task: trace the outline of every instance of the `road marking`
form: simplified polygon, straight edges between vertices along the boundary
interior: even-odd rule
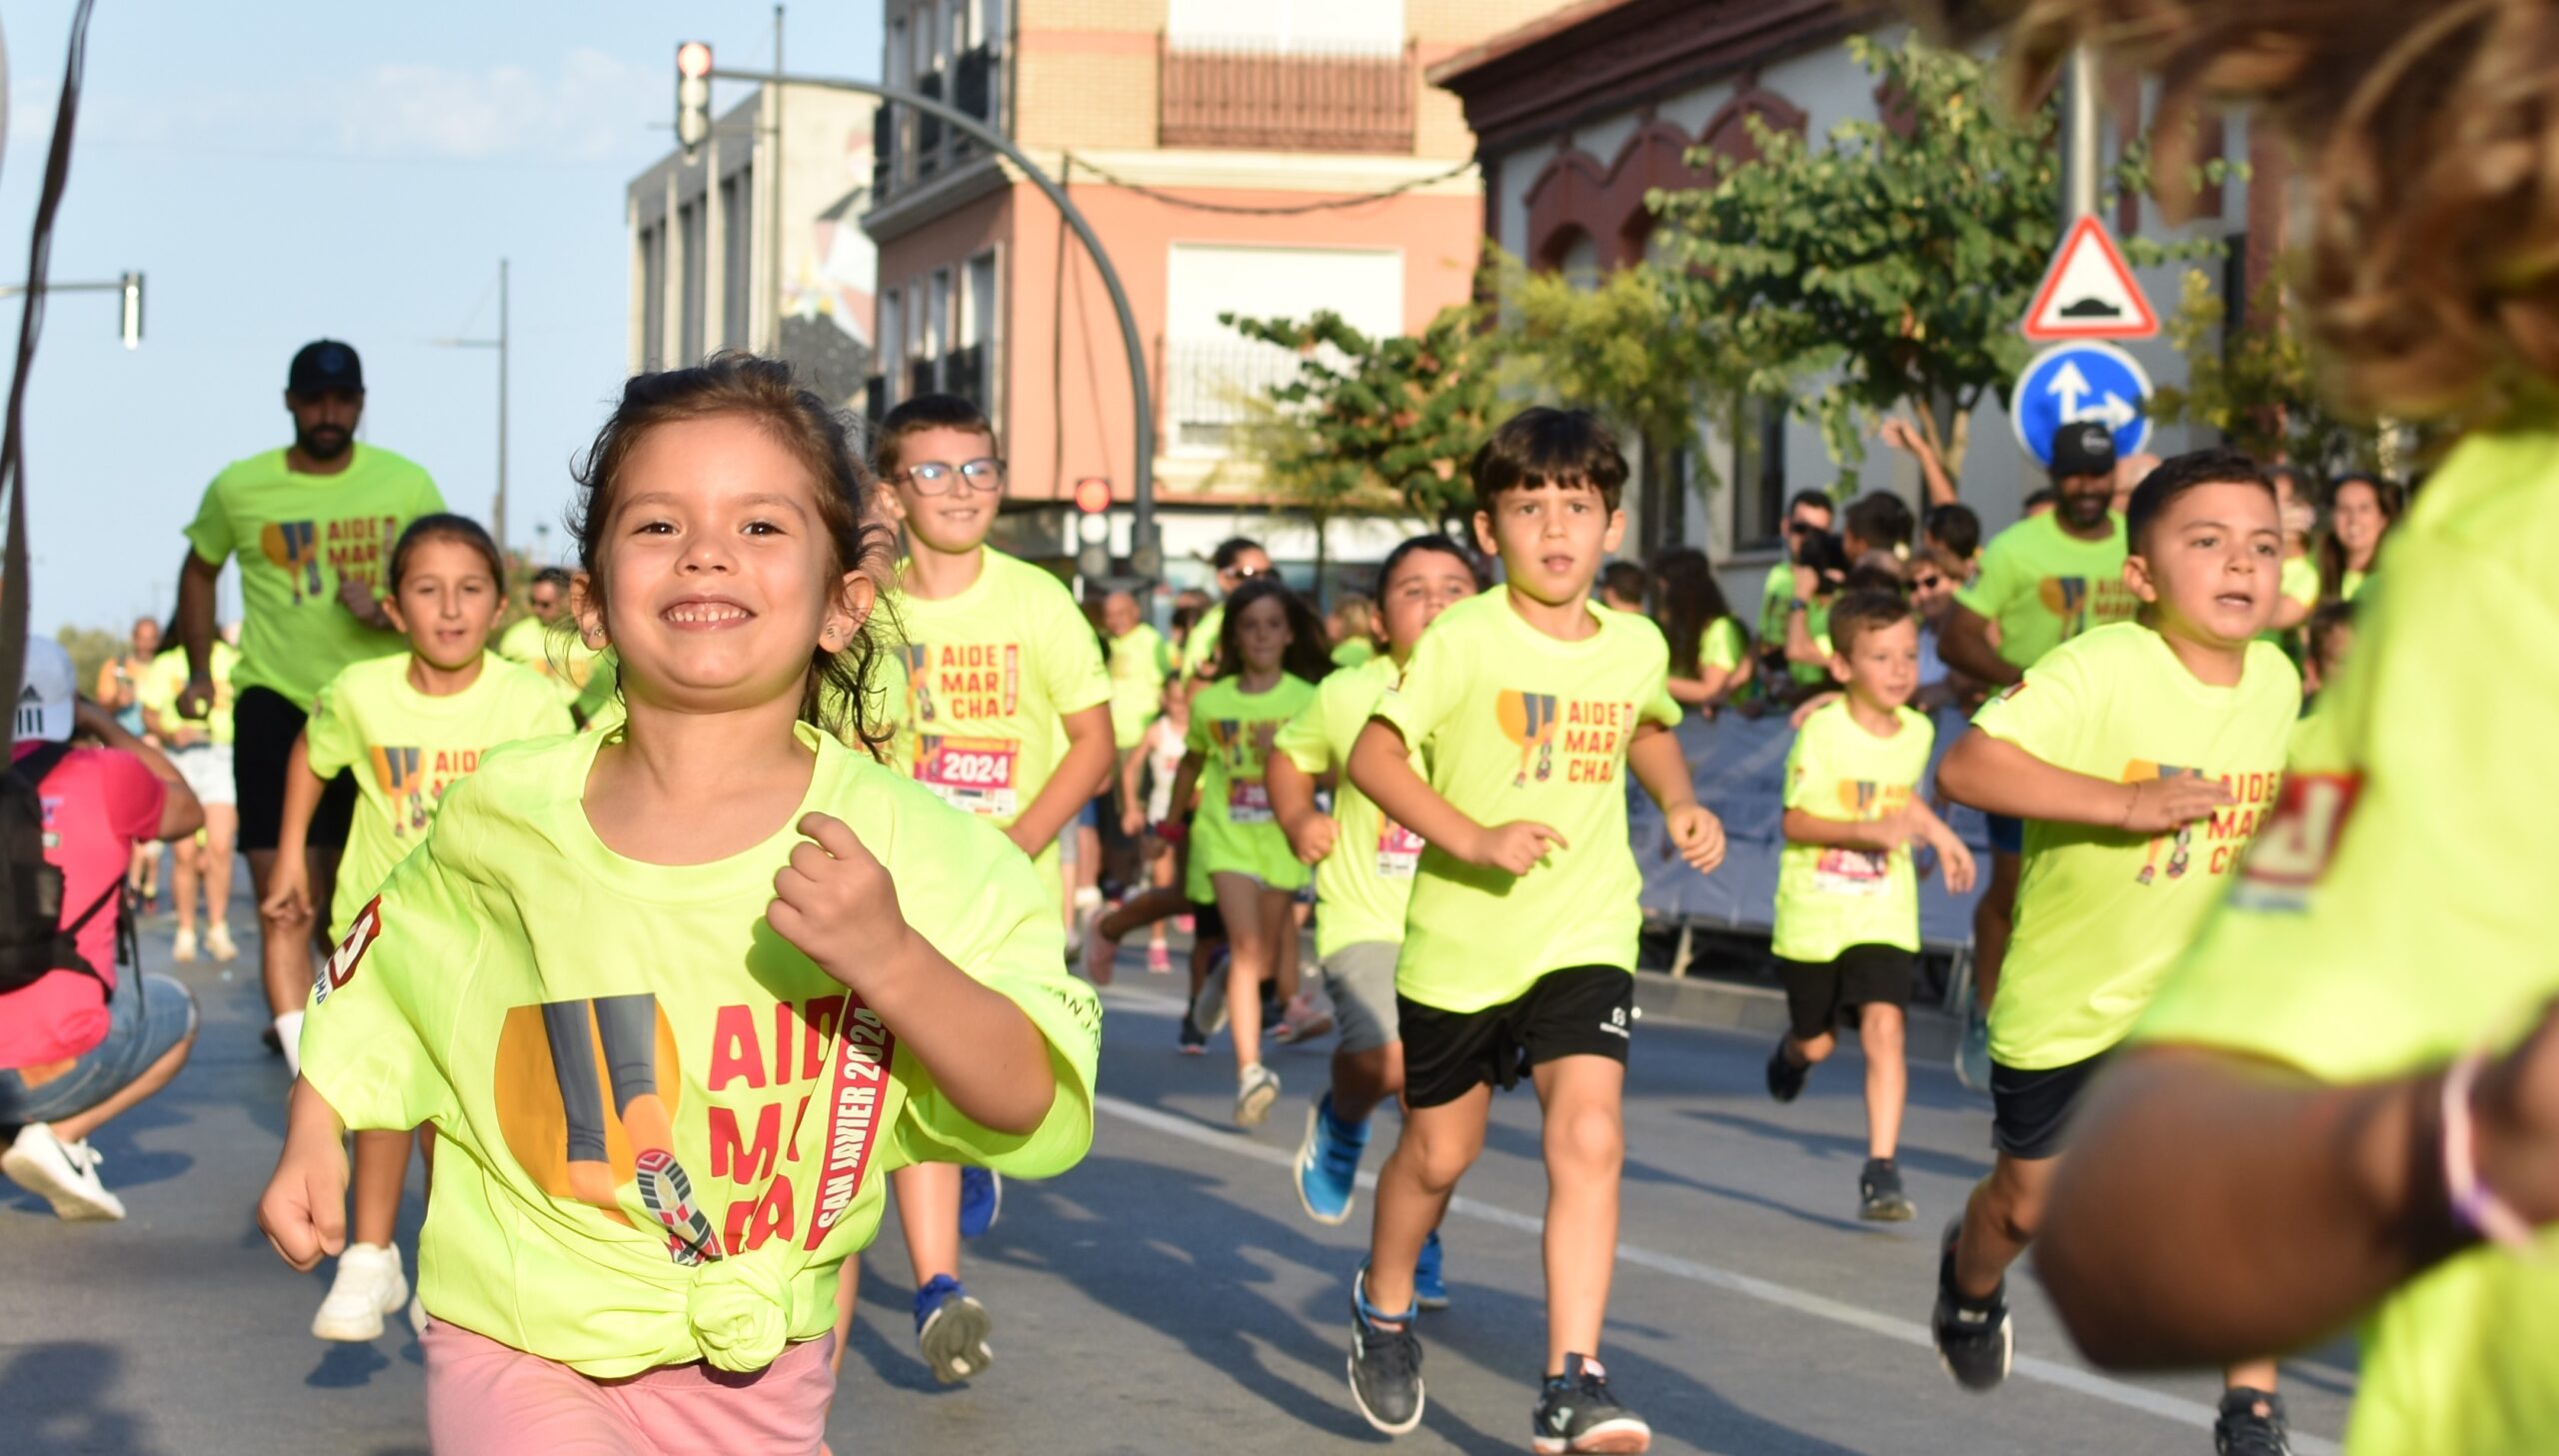
[[[1644,1268],[1843,1325],[1929,1351],[1935,1346],[1926,1326],[1811,1292],[1685,1258],[1620,1242],[1616,1253],[1620,1264]],[[2210,1430],[2218,1417],[2214,1407],[2123,1382],[2074,1365],[2023,1355],[2013,1360],[2012,1374],[2191,1427]],[[1095,1095],[1096,1110],[1155,1131],[1283,1169],[1293,1169],[1293,1154],[1187,1117],[1108,1094]],[[1542,1219],[1457,1194],[1448,1201],[1449,1212],[1533,1236],[1542,1234]],[[2340,1456],[2335,1442],[2295,1430],[2290,1440],[2298,1456]],[[1122,990],[1111,999],[1174,1002],[1174,997]],[[1360,1188],[1374,1190],[1375,1173],[1363,1170],[1356,1179]]]

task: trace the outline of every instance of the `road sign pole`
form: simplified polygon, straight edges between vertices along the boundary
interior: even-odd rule
[[[2096,66],[2090,49],[2083,44],[2072,49],[2065,68],[2062,93],[2063,157],[2062,193],[2059,223],[2065,234],[2078,219],[2095,215],[2098,205],[2099,126]]]

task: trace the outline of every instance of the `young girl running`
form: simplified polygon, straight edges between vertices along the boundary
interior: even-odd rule
[[[572,731],[570,713],[559,695],[540,675],[488,653],[487,644],[503,600],[501,555],[483,528],[464,517],[437,513],[416,519],[402,533],[390,559],[388,613],[412,645],[409,654],[356,663],[324,688],[288,762],[279,859],[262,912],[292,926],[306,927],[314,909],[302,849],[327,783],[344,769],[355,768],[363,804],[351,829],[330,907],[332,935],[344,937],[356,913],[424,835],[445,792],[500,742]],[[406,1304],[410,1294],[392,1234],[409,1164],[410,1132],[402,1129],[359,1132],[354,1139],[352,1237],[311,1329],[321,1339],[363,1342],[382,1335],[384,1316]],[[421,1130],[417,1141],[430,1157],[432,1132]]]
[[[1172,817],[1172,789],[1183,756],[1190,724],[1190,697],[1178,680],[1168,680],[1161,696],[1161,715],[1150,723],[1122,763],[1123,831],[1133,839],[1143,835],[1150,892],[1172,896],[1177,889],[1177,846],[1147,831]],[[1108,984],[1117,943],[1100,935],[1099,924],[1105,912],[1097,908],[1088,927],[1087,944],[1096,947],[1090,973],[1098,984]],[[1146,966],[1151,973],[1169,974],[1171,962],[1163,917],[1152,922]]]
[[[430,835],[368,903],[316,982],[282,1156],[259,1221],[287,1262],[305,1269],[343,1244],[341,1127],[434,1126],[448,1147],[422,1236],[429,1438],[437,1452],[815,1453],[822,1443],[837,1268],[877,1230],[885,1172],[920,1159],[975,1162],[1034,1177],[1064,1172],[1090,1145],[1099,1006],[1064,970],[1062,927],[1029,862],[985,825],[839,737],[822,705],[846,704],[858,742],[884,741],[868,680],[879,655],[867,625],[887,564],[867,474],[839,417],[776,362],[729,354],[701,367],[634,378],[582,469],[578,626],[589,647],[616,649],[627,719],[620,728],[500,749],[448,795]],[[600,1141],[612,1181],[608,1208],[573,1166]]]
[[[1231,961],[1221,989],[1213,976],[1192,1016],[1201,1030],[1214,1035],[1217,1020],[1232,1020],[1238,1069],[1235,1121],[1247,1128],[1261,1124],[1280,1090],[1279,1077],[1260,1060],[1264,981],[1273,981],[1283,1001],[1292,991],[1295,952],[1291,897],[1309,878],[1274,815],[1264,772],[1278,730],[1313,699],[1313,684],[1332,669],[1321,622],[1276,577],[1247,580],[1229,599],[1216,650],[1220,661],[1237,667],[1199,692],[1193,702],[1186,755],[1176,777],[1173,804],[1189,803],[1195,784],[1200,794],[1188,868],[1190,898],[1217,904],[1231,944]]]

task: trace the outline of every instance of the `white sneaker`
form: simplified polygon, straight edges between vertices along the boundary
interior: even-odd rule
[[[352,1342],[370,1342],[384,1333],[384,1316],[405,1306],[410,1294],[397,1248],[358,1243],[349,1245],[341,1256],[333,1283],[312,1324],[312,1334],[321,1339]]]
[[[95,1168],[104,1159],[86,1141],[66,1142],[46,1123],[30,1123],[23,1127],[10,1147],[0,1154],[0,1170],[21,1187],[46,1198],[60,1218],[66,1221],[122,1221],[127,1213],[119,1198],[104,1187]]]
[[[428,1317],[420,1297],[413,1292],[407,1308],[407,1316],[414,1334],[422,1337],[428,1326]]]
[[[217,921],[209,925],[204,935],[203,945],[216,961],[226,963],[237,959],[239,952],[226,923]]]
[[[172,957],[176,962],[189,963],[196,961],[198,957],[198,936],[192,925],[180,927],[175,933]]]
[[[1266,1066],[1258,1062],[1240,1072],[1234,1121],[1240,1126],[1250,1128],[1259,1126],[1264,1122],[1281,1090],[1280,1078]]]

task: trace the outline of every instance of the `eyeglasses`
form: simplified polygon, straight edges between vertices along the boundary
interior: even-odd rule
[[[901,472],[899,476],[920,494],[930,496],[948,494],[960,489],[987,492],[1002,490],[1005,474],[1005,462],[994,458],[979,458],[954,466],[939,462],[920,463]]]

